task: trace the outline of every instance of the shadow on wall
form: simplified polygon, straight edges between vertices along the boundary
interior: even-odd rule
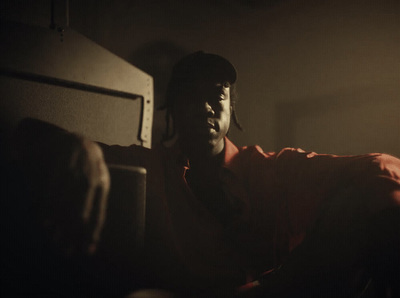
[[[157,144],[161,142],[165,128],[165,111],[159,109],[164,103],[164,98],[173,66],[178,60],[189,53],[189,51],[169,41],[155,41],[142,46],[132,53],[128,60],[131,63],[152,76],[154,80],[154,108],[153,123],[152,144]]]

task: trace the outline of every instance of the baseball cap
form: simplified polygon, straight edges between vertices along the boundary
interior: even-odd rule
[[[235,83],[237,78],[237,73],[235,67],[226,59],[221,56],[214,54],[206,53],[203,51],[198,51],[184,57],[175,64],[172,71],[171,79],[170,79],[166,94],[166,104],[159,109],[163,109],[173,104],[175,96],[187,87],[199,80],[206,81],[214,83],[219,82],[223,83],[228,82],[231,84]]]
[[[199,79],[224,82],[226,81],[232,84],[236,82],[237,76],[235,68],[229,61],[221,56],[214,54],[206,53],[203,51],[198,51],[188,55],[177,62],[173,69],[171,79],[171,83],[185,84],[185,82],[189,83]]]

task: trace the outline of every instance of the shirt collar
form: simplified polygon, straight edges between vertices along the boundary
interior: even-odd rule
[[[239,153],[239,149],[226,137],[225,138],[225,145],[224,149],[225,151],[224,162],[223,167],[235,172],[237,167],[237,161],[236,163],[237,158],[236,158]]]

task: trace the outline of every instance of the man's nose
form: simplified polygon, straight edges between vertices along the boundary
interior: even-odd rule
[[[204,103],[204,109],[208,116],[209,115],[214,116],[215,114],[215,112],[213,108],[209,103],[210,102],[206,101]]]

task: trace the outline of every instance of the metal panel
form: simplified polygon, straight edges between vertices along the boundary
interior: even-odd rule
[[[35,116],[66,128],[83,134],[90,138],[110,144],[130,145],[137,142],[150,149],[153,107],[153,82],[152,77],[74,31],[68,28],[61,32],[40,27],[7,22],[1,23],[0,36],[2,41],[0,45],[1,55],[0,54],[1,94],[2,121],[12,123],[24,116]]]
[[[12,130],[20,120],[26,117],[31,117],[47,121],[74,132],[79,133],[95,141],[100,141],[107,144],[116,144],[125,145],[136,144],[141,145],[142,143],[139,137],[142,103],[141,99],[135,100],[77,90],[8,77],[0,76],[0,88],[3,98],[0,102],[0,115],[2,119],[9,126],[8,130]]]

